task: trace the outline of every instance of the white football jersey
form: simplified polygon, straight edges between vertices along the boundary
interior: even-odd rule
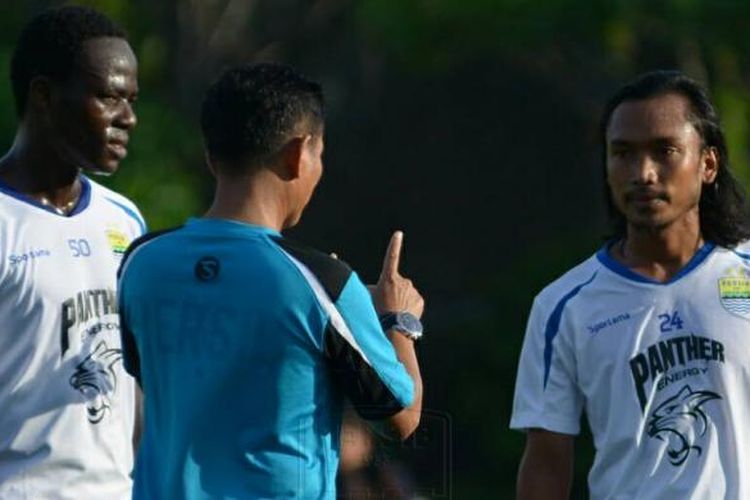
[[[82,176],[83,190],[77,208],[68,216],[60,216],[31,199],[0,183],[0,499],[129,499],[131,494],[132,440],[134,421],[134,381],[123,369],[116,296],[116,271],[128,243],[145,231],[144,221],[134,205],[122,196]]]
[[[589,420],[597,452],[588,479],[592,499],[750,499],[750,303],[750,246],[744,243],[733,251],[706,243],[680,273],[666,283],[656,282],[634,273],[611,258],[605,248],[555,281],[537,296],[532,307],[518,371],[511,427],[518,429],[540,428],[570,435],[578,434],[582,409]]]

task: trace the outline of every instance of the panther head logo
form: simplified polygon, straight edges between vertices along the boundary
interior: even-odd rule
[[[110,406],[109,394],[116,389],[117,379],[114,369],[115,363],[122,359],[122,349],[109,349],[104,341],[98,343],[94,351],[76,366],[76,370],[70,378],[70,384],[83,395],[86,401],[88,420],[93,423],[101,422]]]
[[[704,435],[708,427],[708,418],[701,407],[710,400],[722,399],[719,394],[709,391],[693,391],[689,385],[685,385],[678,393],[667,399],[654,410],[648,422],[648,435],[667,442],[669,446],[667,452],[671,464],[677,466],[685,462],[693,449],[700,455],[702,451],[701,447],[694,444],[697,437]]]

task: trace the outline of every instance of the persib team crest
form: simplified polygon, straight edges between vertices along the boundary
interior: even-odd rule
[[[122,232],[115,229],[108,229],[106,232],[107,240],[112,250],[116,256],[121,257],[125,252],[130,242],[126,234]]]
[[[746,318],[750,318],[750,277],[745,269],[733,269],[725,276],[718,280],[720,301],[723,307],[731,313]]]

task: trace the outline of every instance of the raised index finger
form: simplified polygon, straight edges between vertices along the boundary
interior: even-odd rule
[[[395,231],[390,240],[385,254],[381,276],[393,276],[398,275],[398,270],[400,261],[400,257],[403,240],[403,231]]]

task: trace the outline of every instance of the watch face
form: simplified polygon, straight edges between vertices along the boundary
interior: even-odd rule
[[[398,324],[402,326],[406,329],[411,332],[418,333],[422,333],[422,325],[420,321],[416,317],[411,314],[407,314],[401,313],[398,318]]]

